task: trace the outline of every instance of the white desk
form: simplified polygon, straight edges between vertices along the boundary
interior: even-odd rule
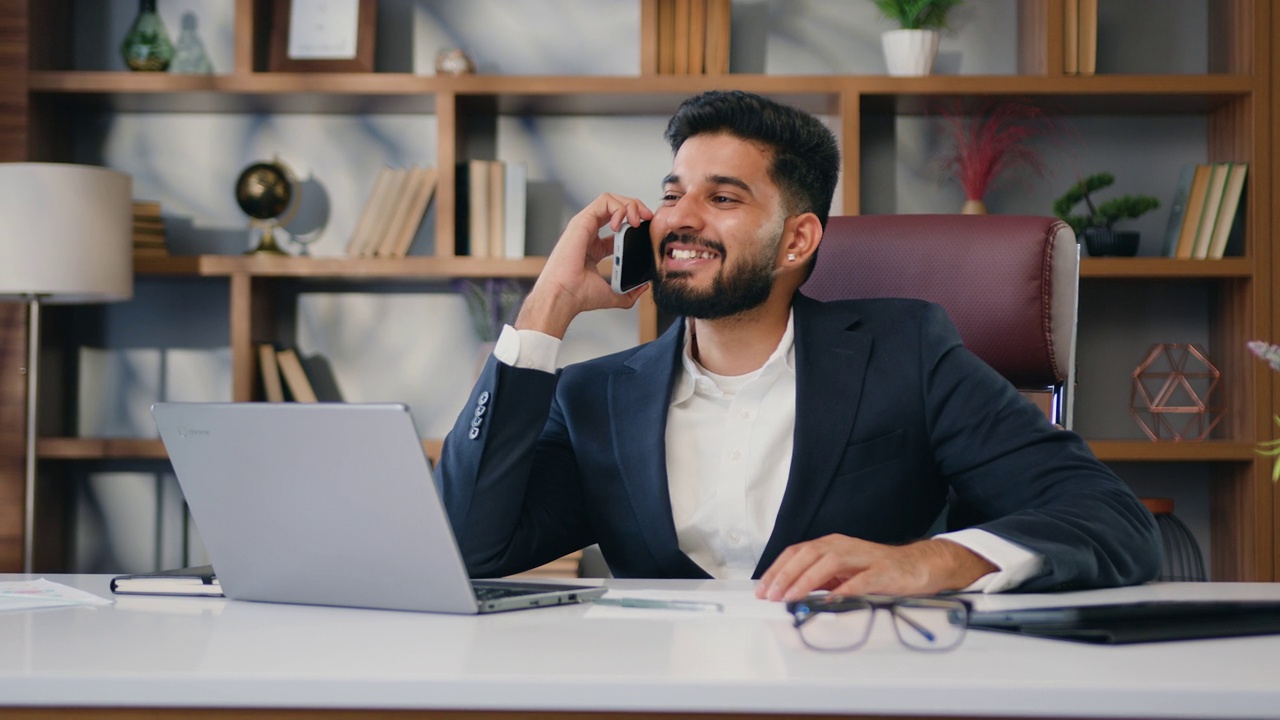
[[[870,644],[854,652],[824,655],[803,647],[780,606],[775,619],[669,611],[631,611],[632,617],[610,616],[578,605],[473,617],[232,602],[219,599],[118,597],[115,606],[0,613],[0,717],[30,717],[34,708],[78,708],[84,717],[95,716],[85,708],[140,708],[133,716],[225,717],[209,708],[302,709],[414,710],[435,717],[462,710],[616,713],[835,714],[862,716],[1280,718],[1280,636],[1105,647],[972,631],[956,652],[929,655],[900,647],[882,613]],[[1183,584],[1110,591],[1116,600],[1174,597],[1280,599],[1280,584]],[[741,589],[749,584],[652,582],[613,583],[620,588]],[[47,576],[52,580],[110,597],[107,576]],[[2,581],[32,576],[0,575]]]

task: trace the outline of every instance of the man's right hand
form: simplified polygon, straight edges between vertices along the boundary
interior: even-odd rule
[[[600,238],[600,229],[607,225],[616,233],[624,219],[633,226],[652,218],[653,212],[637,199],[604,193],[571,219],[549,257],[533,288],[525,300],[516,321],[515,328],[534,330],[559,338],[563,337],[570,323],[579,313],[599,309],[632,307],[647,287],[642,286],[624,294],[614,293],[607,278],[601,275],[598,269],[599,262],[612,254],[613,242],[610,237]]]

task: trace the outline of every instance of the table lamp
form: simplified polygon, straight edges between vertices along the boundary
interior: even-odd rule
[[[81,304],[126,300],[132,296],[132,181],[129,175],[101,167],[48,163],[0,163],[0,300],[16,300],[28,303],[29,317],[28,328],[25,471],[24,572],[32,572],[34,536],[40,309],[44,303]]]

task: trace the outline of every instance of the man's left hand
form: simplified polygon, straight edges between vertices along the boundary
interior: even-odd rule
[[[913,595],[963,589],[984,575],[999,570],[993,564],[965,547],[943,539],[929,539],[902,546],[884,545],[842,535],[833,534],[787,547],[763,575],[756,589],[756,597],[777,601],[798,600],[817,590],[827,590],[844,595],[877,594]]]

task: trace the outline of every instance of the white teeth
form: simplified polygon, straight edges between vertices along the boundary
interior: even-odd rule
[[[680,260],[705,259],[710,259],[714,257],[712,253],[704,251],[677,249],[672,249],[669,254],[673,259]]]

